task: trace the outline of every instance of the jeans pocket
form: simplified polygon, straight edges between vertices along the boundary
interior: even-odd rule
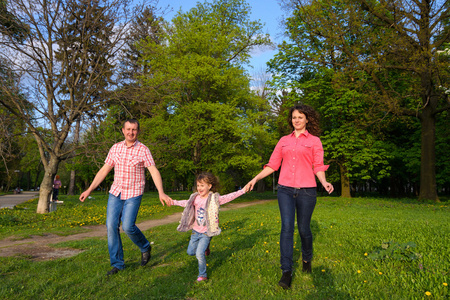
[[[312,197],[316,197],[317,195],[317,193],[316,188],[306,188],[308,189],[304,189],[304,192],[307,196]]]

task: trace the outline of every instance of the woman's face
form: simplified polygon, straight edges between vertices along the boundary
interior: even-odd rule
[[[197,181],[197,191],[200,195],[202,198],[207,196],[212,186],[212,185],[207,183],[202,180],[201,181]]]
[[[306,125],[308,122],[308,121],[305,115],[297,110],[294,110],[292,114],[292,124],[294,128],[295,131],[304,132],[306,129]]]

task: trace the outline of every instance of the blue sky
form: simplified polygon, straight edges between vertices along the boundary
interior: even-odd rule
[[[247,0],[247,2],[251,7],[251,20],[259,20],[264,24],[264,33],[270,34],[272,40],[277,43],[282,41],[281,35],[282,29],[280,26],[280,21],[282,18],[283,12],[277,0]],[[253,67],[253,69],[248,69],[251,76],[255,72],[259,73],[266,68],[265,64],[269,60],[277,53],[276,49],[258,49],[252,53],[253,55],[250,63]],[[158,7],[165,7],[169,6],[173,8],[172,12],[167,14],[164,18],[167,20],[171,20],[175,13],[181,9],[183,12],[187,11],[196,5],[197,2],[203,2],[205,1],[191,0],[159,0]]]

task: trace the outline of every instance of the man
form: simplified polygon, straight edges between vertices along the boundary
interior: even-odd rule
[[[150,151],[147,147],[138,141],[137,137],[140,131],[139,121],[131,119],[124,123],[122,130],[125,140],[112,146],[105,161],[104,165],[98,172],[89,188],[81,194],[79,199],[83,202],[98,186],[105,178],[110,171],[115,167],[114,176],[114,181],[109,192],[106,223],[107,227],[108,244],[111,266],[113,267],[106,275],[113,275],[125,268],[122,243],[119,228],[122,220],[122,228],[132,241],[138,246],[141,251],[141,266],[145,266],[148,262],[150,258],[151,247],[149,242],[140,230],[135,224],[145,185],[145,167],[149,170],[155,185],[159,193],[160,202],[164,205],[164,200],[169,206],[172,199],[164,193],[161,175],[156,167]]]

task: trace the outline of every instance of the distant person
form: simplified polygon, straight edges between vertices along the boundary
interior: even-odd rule
[[[149,241],[135,224],[145,185],[145,167],[149,170],[155,185],[159,193],[159,199],[164,206],[164,200],[169,206],[171,203],[171,198],[164,193],[162,181],[159,171],[156,167],[150,151],[144,144],[140,143],[137,139],[140,129],[139,122],[134,119],[129,119],[123,125],[122,132],[125,138],[125,140],[112,146],[105,161],[104,165],[96,175],[92,183],[88,189],[80,195],[79,199],[83,202],[99,185],[105,178],[110,171],[114,168],[114,181],[109,192],[107,208],[107,218],[106,220],[109,252],[112,269],[106,275],[112,275],[117,273],[125,268],[122,242],[120,236],[120,224],[122,221],[122,228],[129,237],[139,248],[141,252],[141,266],[145,266],[151,258],[151,247]]]
[[[316,176],[329,194],[334,190],[333,185],[326,181],[325,171],[329,168],[323,164],[323,157],[324,153],[321,141],[318,136],[320,132],[317,112],[312,107],[305,105],[296,105],[290,109],[288,120],[292,133],[281,138],[277,144],[267,164],[262,171],[249,182],[244,189],[252,190],[256,183],[281,167],[278,183],[278,202],[281,218],[280,249],[280,260],[282,272],[282,277],[278,284],[285,289],[290,288],[292,278],[295,219],[295,215],[297,211],[297,224],[301,239],[302,258],[303,272],[311,273],[311,261],[313,257],[313,238],[310,226],[311,219],[316,203]]]
[[[213,174],[206,172],[198,175],[196,179],[196,192],[192,194],[188,200],[172,200],[172,204],[178,206],[185,207],[177,230],[181,232],[185,232],[192,229],[190,240],[187,251],[188,255],[193,256],[195,255],[198,261],[198,267],[199,271],[197,279],[197,283],[208,279],[207,274],[207,268],[205,255],[209,255],[210,252],[209,245],[211,238],[220,234],[221,230],[219,227],[219,206],[229,202],[244,194],[246,190],[241,190],[222,196],[217,193],[218,184],[218,180]]]
[[[21,189],[18,187],[17,186],[14,190],[14,194],[20,194],[21,193]]]
[[[57,174],[53,183],[53,195],[52,200],[54,201],[58,201],[59,189],[60,189],[62,184],[60,180],[60,176],[58,175]]]

